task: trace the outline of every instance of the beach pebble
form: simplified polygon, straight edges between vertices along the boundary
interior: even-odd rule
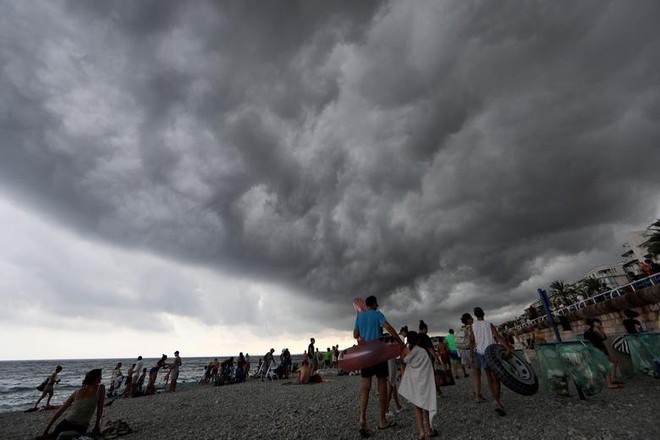
[[[297,385],[290,381],[258,381],[219,387],[205,386],[175,393],[130,399],[119,399],[106,409],[105,418],[127,421],[135,432],[123,438],[128,440],[151,439],[242,439],[267,438],[271,440],[300,439],[360,439],[357,431],[360,377],[326,375],[327,381],[319,384]],[[607,390],[582,402],[575,397],[558,397],[541,391],[533,396],[520,396],[504,388],[502,400],[508,415],[501,418],[495,414],[490,403],[478,404],[470,399],[472,381],[458,381],[456,386],[443,388],[444,396],[438,400],[438,413],[433,422],[444,438],[459,439],[499,439],[522,438],[549,439],[623,439],[656,438],[657,432],[656,415],[660,409],[655,379],[641,376],[627,381],[625,388],[618,390]],[[0,436],[3,440],[33,438],[41,432],[52,412],[21,413],[0,414]],[[378,431],[378,407],[374,380],[368,411],[368,422],[374,439],[417,438],[414,411],[409,408],[394,417],[398,425],[385,431]],[[484,395],[489,398],[487,385],[484,379]]]

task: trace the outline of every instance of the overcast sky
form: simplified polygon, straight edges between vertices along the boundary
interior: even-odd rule
[[[435,333],[459,325],[458,316],[480,304],[495,323],[517,316],[553,279],[577,280],[594,266],[618,261],[627,231],[643,228],[660,216],[660,30],[658,1],[332,1],[117,1],[109,2],[0,0],[0,339],[2,359],[156,355],[180,350],[183,356],[264,352],[272,346],[302,353],[311,335],[323,346],[350,344],[354,315],[351,298],[376,294],[389,321],[397,328],[424,319]]]

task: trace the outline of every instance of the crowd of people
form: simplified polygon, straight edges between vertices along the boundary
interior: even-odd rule
[[[459,373],[465,378],[469,377],[467,369],[473,370],[473,399],[477,402],[485,402],[481,389],[481,376],[485,374],[493,401],[493,409],[500,416],[507,415],[500,399],[500,383],[488,364],[485,355],[486,347],[498,341],[507,348],[506,356],[510,355],[512,347],[500,334],[495,326],[486,320],[484,310],[477,306],[473,311],[476,321],[469,312],[461,316],[462,327],[457,331],[450,329],[448,336],[438,341],[436,347],[428,333],[428,325],[421,319],[417,332],[411,331],[405,326],[397,333],[380,310],[376,297],[370,296],[365,300],[366,310],[357,315],[353,337],[368,342],[383,338],[382,330],[387,332],[386,337],[402,346],[400,361],[392,359],[361,370],[359,432],[362,437],[370,437],[366,415],[373,376],[377,379],[379,406],[379,431],[396,426],[393,415],[403,410],[397,395],[403,396],[414,408],[419,438],[435,437],[439,434],[432,424],[433,417],[437,411],[437,397],[441,392],[442,382],[449,376],[451,380],[460,378]],[[389,410],[392,402],[396,403],[394,411]]]
[[[486,357],[486,347],[497,342],[506,347],[508,357],[516,343],[504,337],[492,323],[486,320],[484,309],[475,306],[472,314],[465,313],[460,317],[461,325],[457,330],[452,328],[444,338],[430,338],[428,325],[421,319],[417,331],[410,331],[406,325],[397,332],[378,308],[377,297],[371,296],[365,300],[366,310],[357,315],[353,333],[354,338],[365,342],[385,340],[402,345],[400,357],[376,364],[354,373],[361,375],[358,428],[362,437],[370,437],[366,415],[374,375],[377,379],[379,416],[378,429],[383,430],[396,426],[394,415],[405,409],[398,396],[403,397],[412,404],[420,439],[437,436],[438,432],[433,426],[433,418],[437,411],[437,396],[442,394],[441,387],[448,381],[472,376],[472,399],[479,404],[487,401],[482,392],[482,376],[486,377],[494,412],[501,417],[507,415],[501,400],[501,386]],[[170,363],[164,353],[149,370],[140,355],[122,375],[122,363],[118,362],[113,368],[108,393],[101,383],[101,370],[95,369],[86,374],[82,387],[72,394],[50,420],[44,432],[44,438],[55,438],[62,431],[71,430],[84,433],[96,411],[97,419],[94,429],[98,429],[105,398],[130,397],[155,394],[159,371],[167,371],[163,378],[167,392],[175,392],[182,360],[176,350]],[[221,362],[215,357],[205,368],[199,383],[219,385],[245,381],[250,378],[265,380],[275,378],[288,379],[293,375],[299,384],[317,383],[323,381],[320,369],[339,369],[340,350],[338,345],[318,350],[315,338],[311,338],[299,364],[295,364],[288,348],[282,349],[277,363],[273,347],[261,357],[252,370],[249,354],[239,353],[238,358],[230,357]],[[607,337],[598,318],[587,319],[588,327],[583,337],[608,358],[612,366],[605,378],[608,388],[619,388],[624,385],[617,378],[618,362],[603,343]],[[49,405],[62,368],[58,366],[38,388],[42,392],[33,409],[46,397]],[[624,324],[629,334],[644,331],[635,311],[626,310]],[[50,432],[56,421],[68,408],[67,416]]]
[[[364,437],[370,436],[367,424],[366,413],[373,377],[377,378],[379,406],[379,429],[387,429],[397,424],[391,419],[394,414],[404,410],[399,394],[413,404],[420,438],[439,435],[432,425],[433,416],[437,411],[436,399],[445,380],[469,376],[468,369],[473,371],[473,399],[478,402],[486,401],[481,392],[481,374],[485,374],[493,399],[493,409],[500,415],[506,415],[500,399],[499,382],[488,366],[484,354],[485,347],[496,341],[506,343],[493,325],[484,320],[484,311],[477,307],[474,311],[475,321],[468,312],[461,317],[462,326],[457,330],[451,329],[444,339],[436,338],[436,345],[428,333],[428,326],[422,319],[417,332],[409,331],[407,325],[397,332],[378,309],[378,303],[373,295],[366,299],[367,310],[357,316],[353,336],[366,342],[386,337],[403,346],[400,357],[361,370],[360,401],[359,432]],[[165,354],[150,368],[145,366],[141,355],[131,364],[124,375],[122,371],[123,364],[119,361],[113,368],[108,392],[101,384],[101,369],[88,372],[81,389],[72,394],[61,409],[53,416],[44,433],[45,438],[51,438],[63,430],[72,429],[85,433],[95,409],[99,420],[105,398],[131,397],[155,394],[159,371],[166,371],[164,378],[167,392],[175,392],[182,361],[177,350],[171,363]],[[294,364],[289,348],[283,348],[277,363],[273,347],[261,357],[252,370],[249,354],[239,353],[238,358],[230,357],[220,362],[216,357],[206,365],[198,384],[204,385],[242,382],[250,378],[261,379],[280,378],[287,379],[294,375],[299,384],[322,382],[322,369],[339,369],[340,350],[338,345],[318,350],[315,338],[311,338],[299,364]],[[53,385],[59,381],[58,374],[62,369],[60,365],[48,378],[43,393],[35,407],[44,397],[48,397],[48,405],[53,394]],[[51,433],[47,432],[69,406],[75,409],[73,416],[67,416]],[[389,412],[392,401],[396,406]]]

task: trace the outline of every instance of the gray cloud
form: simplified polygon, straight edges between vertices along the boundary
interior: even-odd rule
[[[491,308],[525,304],[531,294],[526,283],[538,279],[557,258],[571,258],[583,270],[609,252],[615,261],[619,246],[617,230],[650,222],[657,215],[660,175],[657,170],[660,110],[660,34],[654,20],[660,11],[656,2],[530,2],[417,2],[413,4],[368,2],[194,2],[158,2],[7,3],[0,47],[3,73],[0,86],[0,181],[12,197],[86,237],[278,284],[327,304],[345,302],[347,306],[313,312],[339,327],[352,296],[375,293],[388,298],[397,319],[410,322],[420,316],[438,326],[479,302]],[[163,295],[152,307],[188,315],[203,314],[195,300],[177,300],[177,283],[157,273],[143,283]],[[479,293],[467,303],[453,298],[472,291]]]

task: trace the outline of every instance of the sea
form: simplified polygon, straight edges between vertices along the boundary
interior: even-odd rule
[[[96,368],[103,368],[103,378],[102,382],[108,390],[110,386],[111,373],[118,362],[122,362],[122,372],[125,376],[129,366],[136,361],[136,357],[132,359],[101,359],[0,361],[0,413],[23,411],[32,407],[42,394],[35,388],[54,372],[56,366],[60,364],[63,368],[59,375],[60,383],[55,385],[54,394],[50,404],[54,406],[61,405],[70,395],[74,391],[80,387],[85,374],[89,371]],[[183,357],[177,384],[177,392],[196,387],[204,373],[204,369],[215,357],[201,357],[187,358]],[[165,372],[161,369],[156,384],[157,390],[162,392],[165,388]],[[159,358],[143,358],[143,364],[148,370],[155,365]],[[252,374],[258,363],[258,356],[251,359]],[[293,364],[298,363],[302,360],[302,355],[292,355]],[[217,357],[220,363],[228,357]],[[45,404],[47,396],[40,403],[40,407]]]

